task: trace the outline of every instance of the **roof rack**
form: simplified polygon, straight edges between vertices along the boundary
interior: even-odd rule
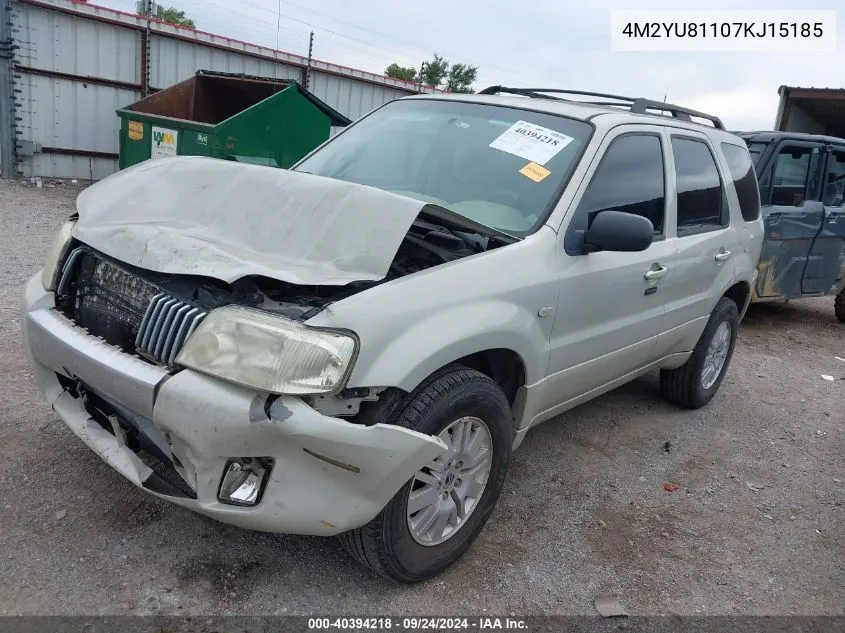
[[[482,90],[477,94],[492,95],[502,93],[520,95],[534,98],[538,98],[569,101],[575,103],[607,107],[618,107],[627,108],[631,113],[642,114],[669,113],[672,117],[692,123],[692,117],[703,119],[710,121],[716,129],[724,130],[725,126],[719,117],[680,106],[663,102],[637,97],[630,97],[605,93],[560,89],[538,88],[514,88],[502,86],[491,86]],[[558,94],[601,98],[601,101],[570,99],[554,96]]]

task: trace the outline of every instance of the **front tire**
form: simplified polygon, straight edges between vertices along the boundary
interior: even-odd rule
[[[418,582],[435,576],[461,557],[482,530],[494,508],[506,476],[511,454],[512,432],[510,404],[500,387],[485,374],[453,364],[430,377],[405,399],[389,422],[426,434],[439,436],[447,445],[447,451],[424,467],[400,489],[383,510],[367,525],[340,535],[343,546],[355,559],[382,575],[402,583]]]
[[[663,395],[668,401],[693,410],[702,407],[710,401],[720,386],[732,357],[739,325],[739,317],[737,305],[730,299],[722,297],[714,309],[702,334],[692,354],[685,364],[678,368],[670,370],[663,369],[660,373],[660,382]]]

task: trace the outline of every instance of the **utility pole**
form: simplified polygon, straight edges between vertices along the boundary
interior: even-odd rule
[[[310,91],[310,74],[311,68],[313,47],[314,37],[314,32],[312,31],[310,32],[307,64],[305,74],[305,89]]]
[[[11,0],[0,0],[0,172],[5,178],[13,177],[17,169],[16,160],[16,140],[14,78],[14,51],[16,47],[12,35],[12,27]]]
[[[144,4],[144,13],[146,17],[146,28],[144,36],[144,44],[142,53],[144,57],[142,64],[143,75],[142,79],[143,97],[149,96],[150,86],[151,45],[151,23],[154,10],[154,4],[153,0],[142,0]]]

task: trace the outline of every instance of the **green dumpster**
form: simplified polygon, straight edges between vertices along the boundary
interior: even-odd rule
[[[192,77],[117,111],[120,122],[119,167],[123,169],[148,159],[179,155],[207,156],[284,168],[289,167],[329,137],[331,126],[347,126],[351,121],[321,101],[294,81],[222,73],[200,70]]]

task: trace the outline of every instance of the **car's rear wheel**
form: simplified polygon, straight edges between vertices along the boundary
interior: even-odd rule
[[[421,581],[435,576],[458,559],[467,549],[481,531],[495,506],[507,473],[512,443],[510,406],[500,387],[484,374],[461,366],[453,365],[433,375],[408,397],[390,422],[423,433],[438,436],[447,446],[445,453],[422,467],[399,491],[375,519],[361,528],[340,535],[341,542],[354,558],[384,576],[406,583]]]
[[[845,323],[845,287],[835,298],[834,305],[835,315],[839,321]]]
[[[722,297],[714,309],[702,334],[692,354],[685,364],[678,368],[670,370],[661,370],[660,375],[661,390],[666,399],[681,406],[693,409],[700,408],[710,401],[720,386],[732,357],[739,325],[739,316],[736,304],[730,299]]]

